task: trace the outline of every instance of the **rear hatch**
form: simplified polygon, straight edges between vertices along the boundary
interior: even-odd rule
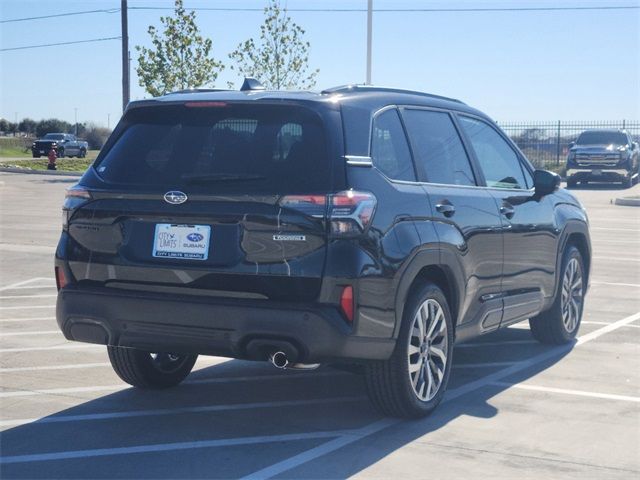
[[[342,187],[334,180],[341,156],[339,115],[334,109],[312,109],[298,104],[270,104],[253,101],[244,103],[202,102],[134,108],[129,111],[92,168],[87,172],[79,184],[90,192],[91,199],[70,214],[66,257],[74,277],[78,282],[127,289],[289,301],[310,301],[318,296],[326,256],[327,232],[325,195]]]

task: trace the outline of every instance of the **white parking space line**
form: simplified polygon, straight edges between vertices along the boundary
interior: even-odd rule
[[[510,341],[504,340],[506,341],[488,342],[464,343],[455,345],[455,349],[462,348],[474,348],[488,346],[518,345],[535,344],[540,344],[533,340],[514,340]]]
[[[103,362],[101,363],[87,363],[79,364],[57,365],[34,366],[28,367],[18,367],[0,368],[0,373],[22,372],[37,371],[57,370],[78,369],[91,368],[112,366],[110,362]]]
[[[52,298],[57,297],[57,294],[37,294],[35,295],[18,295],[4,296],[0,296],[0,301],[2,300],[17,299],[38,298]]]
[[[604,285],[615,286],[634,287],[640,287],[640,284],[621,283],[615,282],[592,281],[591,281],[590,280],[590,284],[594,285]]]
[[[26,285],[22,286],[14,287],[8,290],[15,290],[36,289],[56,289],[56,284],[52,284],[50,285],[43,286],[39,285]]]
[[[614,257],[602,256],[593,256],[592,258],[593,260],[610,261],[634,262],[640,262],[640,258],[635,258],[619,256]]]
[[[0,464],[11,464],[71,459],[141,453],[159,452],[195,449],[247,445],[277,442],[290,442],[304,440],[337,437],[343,435],[354,435],[353,431],[346,431],[332,431],[264,436],[232,438],[223,439],[144,445],[111,448],[79,450],[40,454],[32,454],[0,457]]]
[[[584,324],[595,325],[609,325],[611,324],[607,322],[589,321],[583,321],[580,323]],[[625,328],[640,328],[640,325],[629,324],[622,326]]]
[[[0,318],[0,323],[9,322],[39,321],[50,320],[56,320],[56,318],[54,317],[31,317],[29,318]]]
[[[0,338],[7,337],[27,336],[44,335],[62,335],[62,332],[59,330],[51,330],[49,331],[36,331],[18,332],[14,332],[4,333],[0,332]]]
[[[0,291],[1,291],[11,290],[17,287],[21,287],[25,285],[31,284],[38,281],[43,280],[50,282],[52,280],[49,278],[39,277],[35,277],[30,279],[19,282],[2,287],[0,287]]]
[[[368,398],[364,396],[350,396],[348,397],[338,397],[301,400],[293,400],[215,405],[208,405],[189,407],[181,407],[160,409],[122,411],[91,414],[51,416],[42,418],[33,418],[1,420],[0,427],[28,424],[42,424],[87,421],[95,421],[113,419],[153,416],[162,416],[178,414],[185,414],[230,411],[269,408],[280,408],[315,405],[322,405],[332,403],[365,402]]]
[[[105,345],[98,344],[78,343],[70,343],[72,342],[61,345],[57,345],[38,347],[29,347],[7,348],[0,349],[0,353],[15,353],[22,352],[41,351],[64,350],[77,350],[88,349],[105,348]]]
[[[399,422],[399,420],[389,420],[388,425],[378,428],[379,422],[369,425],[373,431],[364,435],[353,438],[343,437],[326,443],[254,473],[244,478],[251,479],[264,479],[272,477],[290,469],[334,451]],[[506,377],[557,356],[573,347],[573,345],[565,345],[539,354],[489,375],[484,376],[478,380],[446,393],[443,403],[451,400],[489,385]],[[640,318],[640,312],[595,331],[582,337],[576,342],[576,346],[584,344],[620,327],[632,322]],[[362,430],[367,429],[366,425]]]
[[[598,227],[590,227],[590,230],[612,231],[619,231],[632,232],[639,233],[640,229],[630,229],[618,228]]]
[[[635,314],[614,322],[578,338],[574,344],[561,345],[533,356],[525,360],[518,362],[511,366],[485,376],[479,379],[457,388],[446,393],[444,401],[449,401],[456,398],[484,387],[494,382],[503,380],[504,378],[563,354],[579,346],[589,342],[640,319],[640,312]]]
[[[517,362],[489,362],[485,363],[477,363],[457,364],[453,364],[453,368],[458,369],[473,369],[482,368],[501,367],[510,366],[515,364]]]
[[[0,310],[22,310],[43,309],[53,309],[55,308],[55,304],[50,305],[36,306],[31,305],[25,306],[10,306],[8,307],[0,306]]]
[[[330,372],[304,373],[288,374],[260,375],[229,377],[208,378],[185,381],[182,385],[218,384],[239,382],[258,381],[266,381],[297,378],[335,377],[347,375],[349,373],[338,371],[332,371]],[[12,390],[0,392],[0,398],[22,397],[46,395],[61,395],[79,393],[85,393],[109,391],[117,391],[132,388],[124,383],[114,385],[77,387],[71,387],[48,389],[24,390]]]
[[[592,392],[577,390],[556,388],[525,384],[520,383],[516,384],[505,382],[492,382],[491,384],[496,386],[543,392],[562,394],[586,397],[598,398],[602,399],[632,402],[640,403],[640,397]]]
[[[340,449],[347,445],[360,440],[387,428],[400,422],[400,420],[394,419],[383,419],[354,431],[344,433],[337,438],[311,449],[255,472],[242,478],[242,480],[253,480],[270,478],[279,474],[308,462],[324,455]]]

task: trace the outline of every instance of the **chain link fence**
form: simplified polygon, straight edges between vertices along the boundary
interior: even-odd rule
[[[560,171],[564,165],[568,153],[569,143],[576,140],[579,134],[585,130],[594,129],[616,129],[625,130],[633,137],[636,142],[640,141],[640,121],[619,120],[621,121],[551,121],[529,122],[498,122],[499,125],[519,147],[536,168],[540,168]]]

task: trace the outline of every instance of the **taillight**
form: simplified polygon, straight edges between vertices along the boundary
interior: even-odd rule
[[[364,232],[370,224],[374,213],[377,201],[375,196],[371,193],[349,190],[329,195],[288,195],[281,198],[279,204],[283,207],[296,210],[304,214],[318,218],[328,217],[330,228],[330,233],[334,236],[345,236],[358,235]]]
[[[353,286],[347,286],[343,288],[340,300],[340,306],[343,313],[348,322],[352,324],[354,317],[354,309]]]
[[[329,213],[331,233],[338,236],[359,234],[364,232],[370,224],[374,213],[377,201],[375,196],[371,193],[348,190],[330,196],[330,208]]]
[[[57,289],[58,291],[65,287],[67,283],[67,281],[63,269],[59,267],[55,267],[55,273]]]
[[[92,199],[90,192],[86,189],[78,185],[74,185],[66,190],[64,203],[62,209],[62,225],[63,229],[67,228],[69,220],[74,210],[88,201]]]

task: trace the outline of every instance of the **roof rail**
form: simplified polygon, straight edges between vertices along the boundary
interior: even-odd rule
[[[346,93],[363,92],[382,92],[406,94],[422,96],[437,99],[456,102],[461,104],[465,104],[462,101],[452,98],[418,91],[403,89],[362,84],[351,84],[349,85],[345,85],[329,88],[321,91],[321,94]]]
[[[185,89],[169,92],[168,91],[167,95],[177,94],[194,93],[219,92],[222,92],[231,91],[227,89],[205,88],[203,89],[201,88],[192,88],[190,89]]]

